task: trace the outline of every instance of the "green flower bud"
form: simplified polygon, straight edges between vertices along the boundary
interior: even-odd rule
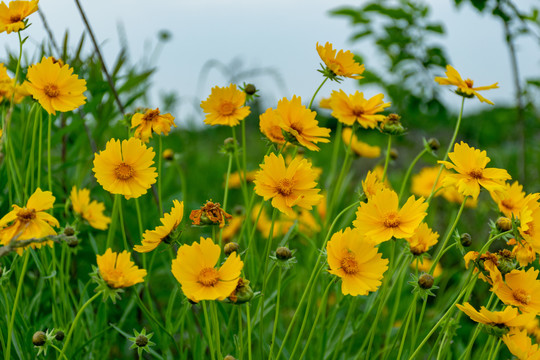
[[[432,288],[434,283],[434,279],[433,276],[427,273],[424,273],[419,277],[418,282],[419,286],[423,289],[428,289]]]
[[[47,339],[46,333],[42,331],[39,331],[35,332],[32,338],[32,343],[36,346],[42,346],[46,343]]]

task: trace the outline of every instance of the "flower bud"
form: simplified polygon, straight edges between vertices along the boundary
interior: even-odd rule
[[[39,331],[35,332],[32,338],[32,343],[36,346],[42,346],[46,343],[47,339],[46,333],[42,331]]]
[[[517,262],[514,256],[510,250],[505,249],[500,251],[497,254],[497,266],[500,271],[502,275],[504,275],[508,273],[517,268],[518,263]]]
[[[432,288],[434,283],[434,279],[433,276],[427,273],[424,273],[419,277],[418,282],[419,286],[423,289],[428,289]]]
[[[58,341],[63,341],[63,340],[65,336],[64,332],[60,330],[61,331],[57,331],[55,335],[55,339]]]
[[[79,239],[77,237],[73,236],[69,236],[65,238],[65,240],[69,247],[73,248],[77,246],[79,243]]]
[[[168,160],[168,161],[173,160],[174,156],[174,151],[172,149],[168,148],[169,149],[165,149],[162,154],[163,158],[163,159]]]
[[[435,138],[430,138],[427,143],[431,150],[435,151],[439,149],[440,147],[440,142]]]
[[[281,260],[287,260],[291,258],[292,257],[292,253],[291,250],[286,247],[280,247],[276,249],[276,257]]]
[[[397,150],[398,149],[392,148],[391,147],[390,153],[390,157],[392,160],[396,160],[398,158],[399,154]]]
[[[238,360],[235,358],[231,355],[226,355],[224,358],[224,360]]]
[[[227,256],[229,256],[234,252],[238,252],[239,248],[239,244],[235,242],[229,242],[231,243],[227,243],[224,247],[224,251]]]
[[[256,93],[257,91],[255,85],[251,84],[247,84],[244,89],[245,93],[248,95],[252,95]]]
[[[462,246],[467,247],[468,247],[472,244],[472,240],[471,235],[467,233],[463,233],[460,239]]]
[[[499,217],[496,222],[496,227],[499,231],[503,232],[508,231],[512,229],[512,222],[509,218],[505,217]]]
[[[240,278],[236,287],[229,297],[229,300],[236,304],[241,304],[245,303],[249,301],[254,297],[254,293],[250,286],[250,281],[244,278]]]
[[[399,135],[404,134],[406,130],[403,126],[401,122],[401,118],[399,115],[395,114],[389,114],[385,119],[380,126],[381,131],[387,134],[392,135]]]
[[[223,152],[224,151],[227,153],[234,153],[235,147],[235,141],[233,138],[229,137],[224,140]]]
[[[70,226],[66,226],[64,229],[64,235],[69,236],[73,236],[75,234],[75,230]]]
[[[143,347],[147,345],[148,343],[148,338],[144,335],[141,334],[137,336],[135,340],[135,344],[139,347]]]

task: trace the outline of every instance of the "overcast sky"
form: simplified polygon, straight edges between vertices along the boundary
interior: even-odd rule
[[[284,96],[300,95],[306,103],[322,79],[316,71],[320,62],[315,47],[316,42],[332,42],[335,48],[358,50],[359,44],[347,42],[353,30],[345,18],[328,16],[329,10],[346,5],[334,0],[196,0],[187,1],[181,0],[89,0],[81,2],[105,54],[107,65],[111,66],[119,50],[119,25],[123,26],[129,45],[131,61],[136,62],[143,59],[158,69],[153,79],[153,102],[158,102],[157,93],[175,91],[182,99],[205,99],[214,85],[227,86],[226,79],[218,70],[211,71],[201,85],[198,80],[203,65],[211,58],[230,65],[235,59],[242,61],[240,65],[236,64],[234,69],[268,68],[280,75],[286,87],[278,85],[274,79],[266,75],[253,78],[268,106],[275,106],[276,100]],[[447,34],[438,41],[445,47],[451,63],[463,76],[473,78],[476,85],[486,85],[499,82],[500,89],[490,91],[488,98],[499,103],[511,100],[514,91],[507,50],[505,46],[501,25],[491,16],[481,16],[469,6],[464,6],[457,12],[451,0],[432,1],[432,19],[442,21]],[[39,4],[44,13],[57,41],[61,42],[64,32],[68,29],[73,45],[85,29],[73,0],[41,0]],[[517,48],[522,77],[537,75],[540,56],[539,45],[531,40],[520,40]],[[32,26],[26,31],[31,41],[27,47],[31,54],[36,54],[36,46],[46,37],[38,13],[31,16]],[[158,32],[167,29],[173,35],[156,57],[152,57]],[[326,96],[334,89],[342,88],[349,93],[359,88],[356,82],[351,80],[338,85],[334,83],[324,88],[320,95]],[[17,36],[3,34],[0,38],[0,48],[17,49]],[[377,55],[369,49],[362,49],[368,65],[376,63]],[[182,105],[175,115],[178,120],[193,113],[189,106]],[[527,8],[533,0],[519,0],[520,7]],[[152,107],[159,104],[138,104]],[[448,101],[455,99],[449,96]]]

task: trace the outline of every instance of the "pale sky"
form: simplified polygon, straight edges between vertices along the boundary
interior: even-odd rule
[[[306,104],[322,79],[317,71],[320,61],[314,44],[329,41],[338,49],[362,50],[365,55],[366,67],[377,66],[378,55],[364,44],[348,42],[353,29],[345,18],[328,16],[328,11],[348,4],[329,0],[200,0],[196,1],[172,0],[87,0],[82,3],[104,52],[107,64],[110,69],[119,50],[119,23],[124,29],[133,63],[142,61],[158,68],[153,78],[152,100],[158,102],[157,93],[175,91],[183,100],[198,103],[209,95],[212,85],[226,86],[228,81],[218,70],[211,71],[201,85],[198,80],[203,64],[212,59],[228,64],[239,58],[242,65],[233,65],[237,69],[268,68],[280,75],[286,87],[278,86],[267,74],[242,80],[253,82],[260,88],[265,105],[275,107],[277,100],[285,96],[300,95]],[[432,19],[443,21],[447,35],[436,41],[445,47],[451,63],[465,77],[471,77],[479,86],[499,82],[500,89],[490,91],[489,98],[501,104],[512,100],[514,92],[508,52],[504,44],[502,26],[491,16],[481,16],[469,6],[464,6],[457,12],[453,5],[453,0],[432,1]],[[69,30],[72,46],[76,43],[85,28],[73,0],[41,0],[39,4],[44,13],[57,41],[61,43],[65,30]],[[520,40],[517,47],[522,78],[538,74],[540,51],[537,42]],[[25,47],[29,54],[37,58],[37,47],[46,36],[38,13],[30,16],[33,24],[25,33],[31,38]],[[319,97],[328,95],[332,90],[341,88],[348,92],[362,90],[354,80],[324,86]],[[166,28],[173,36],[156,57],[152,57],[158,32]],[[0,48],[17,49],[18,43],[16,34],[0,34]],[[203,116],[196,113],[190,105],[183,104],[175,115],[178,121],[190,115]],[[533,0],[521,1],[519,5],[526,9]],[[375,94],[373,89],[366,89],[367,97]],[[137,104],[156,108],[159,104]],[[455,101],[449,91],[448,102]]]

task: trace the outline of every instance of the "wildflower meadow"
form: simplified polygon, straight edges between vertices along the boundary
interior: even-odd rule
[[[538,112],[530,98],[535,89],[518,91],[518,107],[498,108],[490,94],[500,86],[496,72],[486,84],[447,61],[443,51],[435,47],[406,53],[419,44],[403,35],[429,13],[417,1],[369,2],[358,7],[336,9],[332,15],[348,18],[360,28],[354,37],[378,36],[365,13],[392,19],[385,42],[376,39],[400,81],[384,81],[363,57],[323,39],[311,47],[319,62],[307,65],[320,85],[312,93],[284,96],[264,107],[265,90],[249,79],[212,85],[197,103],[200,127],[188,127],[167,100],[153,103],[145,96],[152,71],[129,66],[123,52],[111,67],[105,66],[99,45],[78,1],[88,34],[74,49],[66,39],[63,46],[42,44],[39,52],[28,52],[28,32],[45,0],[0,2],[0,36],[18,38],[19,49],[0,58],[0,358],[8,359],[329,359],[540,359],[540,283],[537,256],[540,251],[540,202],[538,142]],[[471,1],[480,12],[486,9],[513,27],[513,21],[540,28],[537,17],[514,13],[510,1]],[[424,86],[405,91],[415,75],[421,75]],[[452,93],[447,107],[435,96],[441,92]],[[430,23],[417,31],[442,32]],[[357,84],[353,93],[338,87],[346,83]],[[81,50],[91,45],[90,56]],[[404,46],[397,54],[391,46]]]

